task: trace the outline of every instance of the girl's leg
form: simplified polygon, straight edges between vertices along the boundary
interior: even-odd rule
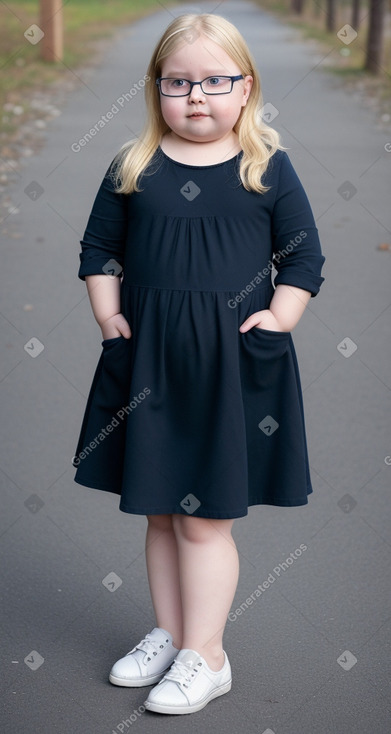
[[[177,545],[172,524],[172,515],[147,515],[148,525],[145,547],[147,571],[152,601],[158,627],[162,627],[172,635],[174,648],[181,649],[182,635],[182,611],[180,590]]]
[[[179,572],[179,580],[182,605],[183,633],[180,647],[193,649],[203,657],[212,670],[217,671],[221,669],[224,663],[223,646],[223,634],[236,589],[239,575],[239,561],[236,546],[231,534],[233,519],[217,520],[176,514],[171,517],[177,545],[177,566],[170,570],[170,580],[171,594],[175,585],[171,580],[174,574]],[[178,596],[175,594],[175,605],[178,605]]]

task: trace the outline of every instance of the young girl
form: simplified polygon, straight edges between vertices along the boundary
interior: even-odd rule
[[[123,146],[110,165],[98,191],[81,244],[79,277],[86,282],[93,312],[102,332],[102,351],[90,392],[74,461],[76,483],[120,494],[119,510],[147,516],[146,563],[156,626],[126,655],[114,664],[109,677],[112,684],[129,687],[154,685],[144,705],[148,710],[169,714],[194,713],[231,688],[231,668],[222,644],[224,629],[238,582],[238,554],[231,533],[234,518],[248,515],[248,506],[265,504],[289,507],[305,505],[311,492],[300,378],[291,333],[323,280],[320,274],[324,259],[308,198],[276,132],[263,122],[260,80],[252,55],[238,30],[224,18],[213,14],[185,14],[173,20],[157,44],[149,66],[146,85],[147,121],[140,138]]]

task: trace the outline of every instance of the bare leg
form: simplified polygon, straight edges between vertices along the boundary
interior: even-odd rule
[[[148,524],[145,547],[147,570],[152,601],[158,626],[168,631],[173,636],[173,644],[176,648],[181,649],[182,635],[182,609],[179,582],[179,575],[177,545],[172,525],[172,515],[154,515],[147,516]]]
[[[198,652],[206,661],[209,667],[215,671],[220,670],[224,664],[223,645],[223,635],[228,615],[236,590],[239,573],[239,561],[236,546],[231,534],[233,519],[219,520],[173,514],[172,524],[177,544],[179,579],[183,618],[183,633],[181,648],[189,648]]]

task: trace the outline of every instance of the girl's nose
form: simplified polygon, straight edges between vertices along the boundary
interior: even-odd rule
[[[194,85],[189,96],[189,101],[199,101],[200,99],[204,100],[205,96],[201,89],[201,85]]]

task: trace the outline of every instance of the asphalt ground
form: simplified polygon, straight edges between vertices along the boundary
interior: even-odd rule
[[[120,30],[97,65],[84,70],[57,118],[50,123],[42,151],[28,159],[9,187],[15,212],[7,218],[2,247],[0,307],[1,342],[0,401],[2,414],[0,444],[2,610],[1,614],[3,730],[12,733],[111,734],[135,728],[139,732],[245,731],[251,734],[386,734],[390,729],[390,558],[390,394],[390,250],[377,248],[391,241],[389,190],[391,135],[355,93],[347,93],[326,68],[343,46],[338,37],[327,54],[251,2],[223,2],[216,6],[205,2],[162,9]],[[273,121],[310,198],[326,260],[320,294],[311,301],[293,335],[301,372],[313,490],[307,506],[292,508],[257,506],[233,524],[240,560],[240,579],[223,640],[233,671],[233,689],[198,713],[184,717],[145,713],[142,706],[149,689],[129,689],[110,686],[107,675],[114,661],[126,653],[155,625],[147,581],[144,553],[146,518],[119,512],[118,496],[76,485],[71,462],[94,370],[101,351],[101,335],[91,311],[85,285],[77,277],[81,236],[101,178],[121,144],[142,131],[145,109],[142,91],[137,91],[88,144],[76,152],[72,147],[128,90],[140,87],[154,44],[172,17],[189,10],[222,14],[237,25],[249,44],[260,70],[265,100],[279,112]],[[253,602],[250,595],[261,586],[262,594]]]

